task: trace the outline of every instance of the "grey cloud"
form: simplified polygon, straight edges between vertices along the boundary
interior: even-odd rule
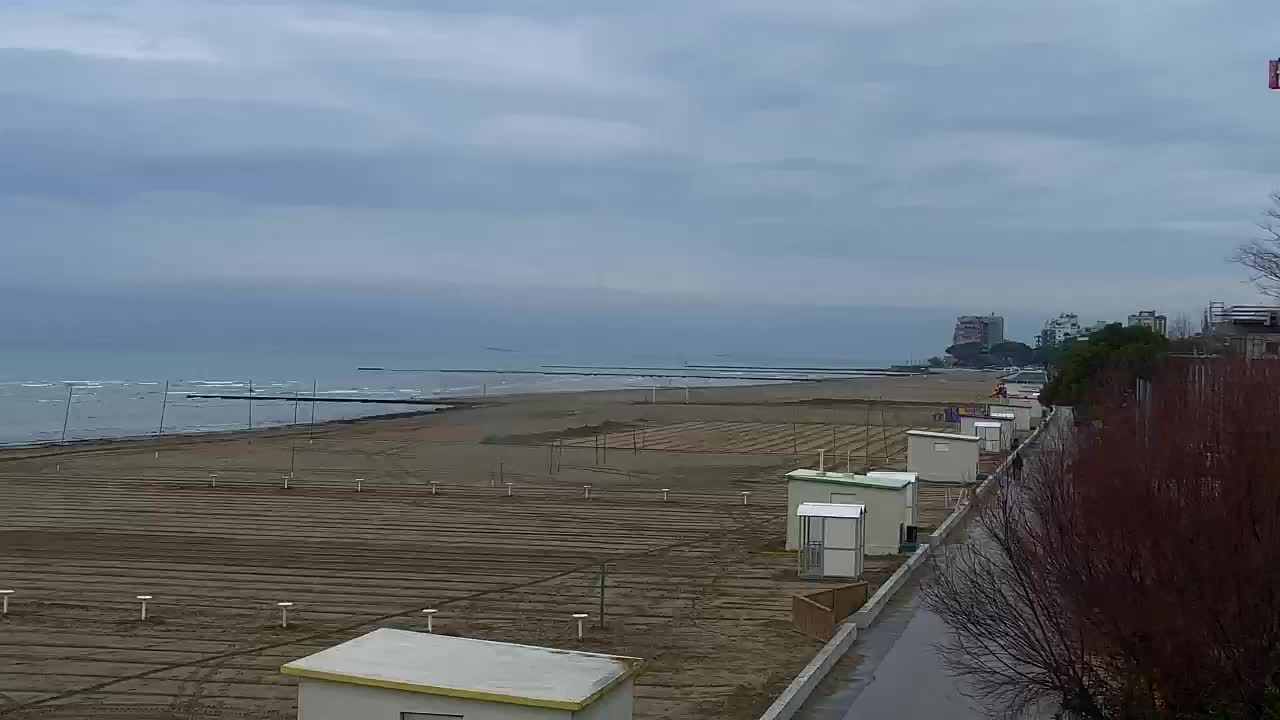
[[[442,255],[459,272],[507,262],[491,274],[507,284],[643,287],[646,273],[669,270],[653,290],[737,298],[734,279],[765,283],[766,271],[825,263],[833,279],[856,271],[913,273],[924,262],[931,278],[1041,273],[1083,285],[1108,272],[1106,303],[1170,296],[1169,283],[1200,292],[1240,293],[1222,259],[1256,216],[1280,161],[1259,66],[1274,49],[1252,25],[1270,4],[1249,0],[1225,14],[1197,2],[1048,5],[989,0],[963,4],[926,0],[864,6],[835,0],[545,3],[522,0],[422,3],[399,0],[279,0],[251,3],[135,0],[79,15],[34,2],[0,8],[0,195],[8,234],[43,237],[71,252],[87,242],[57,218],[69,212],[134,257],[164,241],[167,270],[207,283],[219,277],[185,269],[179,259],[232,232],[283,258],[311,245],[314,265],[251,272],[255,283],[309,272],[328,278],[351,249],[343,237],[371,237],[358,264],[407,264]],[[987,301],[983,284],[965,281],[950,291],[915,294],[903,302],[960,305]],[[825,288],[825,303],[863,299],[858,280]],[[1073,297],[1035,294],[1046,311]],[[596,271],[611,255],[635,268]],[[564,273],[528,271],[530,259]],[[472,272],[476,284],[499,281]]]

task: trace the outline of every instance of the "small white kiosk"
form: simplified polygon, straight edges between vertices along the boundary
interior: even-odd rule
[[[804,503],[856,504],[864,506],[865,539],[864,552],[868,555],[886,555],[899,553],[901,544],[906,540],[909,521],[914,521],[915,503],[915,475],[911,473],[886,473],[863,475],[803,469],[798,469],[787,474],[788,486],[788,513],[786,550],[797,550],[801,549],[798,507]]]
[[[998,421],[991,420],[980,420],[973,423],[971,431],[981,439],[979,447],[982,452],[994,453],[1002,450],[1003,442],[1002,424]]]
[[[1023,401],[1015,399],[1002,402],[998,404],[994,403],[989,405],[989,415],[998,417],[1004,414],[1012,414],[1014,418],[1014,426],[1016,431],[1030,431],[1032,427],[1032,420],[1041,417],[1032,406],[1040,407],[1038,401]]]
[[[1009,429],[1009,437],[1012,441],[1015,432],[1019,429],[1018,425],[1017,414],[1013,412],[1011,408],[1004,409],[1000,408],[991,408],[988,413],[989,416],[1003,423],[1008,422],[1010,426]]]
[[[810,578],[831,577],[858,578],[862,575],[866,542],[865,507],[859,504],[801,503],[796,512],[800,542],[798,557],[800,577]]]
[[[1014,431],[1014,417],[977,416],[961,415],[961,434],[980,436],[983,441],[981,449],[984,452],[999,452],[1011,450]]]
[[[906,433],[908,437],[907,470],[916,473],[920,479],[938,483],[972,483],[977,481],[979,454],[979,438],[975,435],[958,434],[928,431],[912,430]]]
[[[284,665],[281,672],[299,679],[298,720],[434,720],[462,718],[466,720],[630,720],[633,716],[633,676],[641,665],[640,659],[486,641],[384,628]]]

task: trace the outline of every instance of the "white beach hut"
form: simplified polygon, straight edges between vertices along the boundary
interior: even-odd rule
[[[908,518],[914,518],[914,475],[906,473],[888,473],[878,476],[819,471],[810,469],[798,469],[787,474],[788,486],[788,516],[786,549],[800,550],[800,538],[798,508],[803,503],[859,504],[865,506],[865,555],[897,554],[907,535]]]
[[[967,435],[976,435],[982,437],[984,442],[981,448],[983,452],[998,452],[1011,450],[1014,433],[1014,419],[1011,415],[1006,417],[966,415],[961,415],[961,433]],[[993,433],[990,429],[994,422],[998,429]],[[985,442],[991,439],[995,442]]]
[[[1003,417],[1007,415],[1012,417],[1015,431],[1030,431],[1032,427],[1033,411],[1030,405],[1030,400],[1027,405],[1023,405],[1008,403],[990,404],[988,414],[993,417]],[[1034,401],[1037,406],[1038,401]]]
[[[985,452],[999,452],[1003,447],[1002,423],[995,420],[978,420],[973,423],[972,430],[980,439],[980,451]]]
[[[979,438],[975,435],[912,430],[906,433],[908,438],[907,470],[917,474],[919,479],[939,483],[971,483],[977,480],[979,456]]]
[[[800,578],[835,577],[857,578],[862,575],[866,542],[866,508],[861,504],[801,503],[796,511],[800,544],[798,556]]]

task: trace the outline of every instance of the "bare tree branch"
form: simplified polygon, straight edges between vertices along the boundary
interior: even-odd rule
[[[1280,299],[1280,193],[1273,193],[1271,197],[1272,205],[1264,214],[1265,218],[1259,225],[1262,236],[1242,244],[1236,250],[1232,257],[1232,261],[1245,267],[1250,273],[1251,279],[1262,293]]]

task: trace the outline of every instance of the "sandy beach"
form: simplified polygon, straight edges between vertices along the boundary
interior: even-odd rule
[[[637,656],[647,661],[636,687],[636,718],[754,718],[819,646],[790,627],[790,593],[816,585],[796,579],[794,556],[782,552],[786,470],[815,465],[818,448],[829,451],[829,469],[903,468],[907,428],[941,428],[944,407],[984,401],[995,379],[991,374],[951,374],[691,390],[629,391],[548,394],[493,398],[436,414],[217,436],[192,436],[8,450],[0,454],[0,588],[14,589],[9,616],[0,623],[0,716],[54,718],[293,718],[296,689],[278,666],[379,626],[426,630],[423,608],[436,608],[436,632]],[[901,560],[869,558],[867,580],[880,583]],[[591,613],[586,639],[577,642],[569,615]],[[289,628],[279,627],[279,601],[295,602]],[[139,620],[137,595],[152,595],[147,623]],[[601,563],[605,566],[603,626],[600,620]]]

